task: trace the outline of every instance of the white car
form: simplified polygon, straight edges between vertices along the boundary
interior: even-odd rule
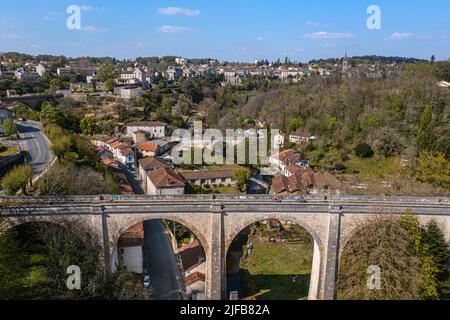
[[[144,282],[144,287],[148,288],[149,287],[151,283],[151,279],[149,275],[145,275],[144,278],[143,284]]]

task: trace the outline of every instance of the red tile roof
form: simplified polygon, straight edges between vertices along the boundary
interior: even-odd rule
[[[314,172],[315,171],[310,168],[303,168],[298,166],[294,164],[292,164],[285,168],[291,174],[299,174],[314,173]]]
[[[146,152],[157,152],[159,145],[155,143],[147,142],[145,142],[138,145],[138,150]]]
[[[338,190],[341,186],[341,184],[334,176],[329,173],[306,173],[302,174],[295,174],[289,177],[286,177],[282,175],[279,175],[273,178],[272,182],[272,186],[273,190],[277,193],[292,193],[301,192],[303,193],[308,191],[311,189],[317,189],[321,190],[325,189]]]
[[[192,274],[185,278],[185,285],[188,286],[194,283],[199,282],[205,282],[205,281],[206,278],[204,274],[199,272],[196,272]]]
[[[121,151],[120,151],[122,155],[126,156],[130,155],[134,155],[134,151],[132,149],[128,148],[123,148],[125,149],[121,149]]]
[[[166,163],[160,159],[152,157],[148,157],[138,161],[140,166],[141,167],[146,171],[154,170],[168,167]]]
[[[289,150],[286,150],[277,154],[273,155],[272,158],[277,159],[284,163],[293,164],[294,164],[300,161],[300,154],[295,151],[291,149],[287,149]]]
[[[181,176],[173,171],[165,168],[161,168],[153,171],[148,172],[148,176],[150,180],[157,188],[179,187],[183,187],[186,185],[185,184]]]

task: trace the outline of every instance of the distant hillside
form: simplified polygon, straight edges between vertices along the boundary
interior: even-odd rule
[[[389,57],[373,55],[368,56],[356,56],[349,58],[350,63],[355,64],[372,64],[376,63],[389,64],[395,63],[399,64],[406,63],[416,63],[427,62],[427,60],[419,59],[415,58],[397,57],[398,56]],[[332,58],[328,59],[311,60],[310,63],[336,63],[340,62],[343,58]]]

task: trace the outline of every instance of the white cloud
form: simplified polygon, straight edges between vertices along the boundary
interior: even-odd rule
[[[88,12],[93,11],[97,11],[97,12],[105,10],[105,8],[99,8],[87,5],[81,5],[79,6],[82,11]]]
[[[306,26],[311,27],[319,27],[320,25],[320,23],[313,21],[308,21],[304,24],[306,24]]]
[[[86,32],[97,33],[101,32],[105,32],[108,30],[105,28],[92,26],[90,25],[84,27],[83,26],[82,31]]]
[[[41,46],[37,44],[33,44],[29,46],[32,48],[40,48]]]
[[[165,8],[159,8],[158,10],[158,14],[161,15],[176,15],[195,16],[200,16],[201,12],[198,10],[191,9],[187,8],[173,7],[167,7]]]
[[[304,34],[303,38],[316,39],[325,39],[329,40],[342,39],[348,39],[353,38],[356,36],[354,34],[344,33],[325,32],[321,31],[322,32],[317,32],[306,34]]]
[[[262,38],[264,37],[260,36],[256,38],[257,41],[261,41],[264,39]]]
[[[57,12],[51,11],[53,12],[48,12],[48,14],[41,20],[44,21],[49,21],[54,19],[58,14]]]
[[[157,29],[159,32],[168,33],[181,33],[191,31],[192,29],[187,27],[179,26],[164,25]]]
[[[19,39],[23,38],[23,36],[19,34],[0,34],[0,38],[7,39]]]
[[[415,36],[415,34],[413,33],[407,33],[395,32],[389,37],[385,40],[390,40],[394,41],[401,40],[409,40],[414,38]]]

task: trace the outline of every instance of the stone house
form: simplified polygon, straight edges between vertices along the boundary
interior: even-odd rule
[[[236,184],[233,178],[234,169],[223,169],[221,170],[195,171],[191,172],[184,172],[180,173],[185,182],[193,185],[202,186],[206,185],[213,186],[217,186],[221,185],[226,186],[232,186]]]
[[[159,169],[148,172],[147,177],[147,186],[146,193],[150,195],[180,195],[184,194],[185,190],[185,183],[180,175],[173,171],[164,167]]]
[[[164,161],[160,159],[152,157],[146,157],[148,158],[141,159],[138,161],[139,167],[139,179],[143,188],[143,190],[147,190],[147,176],[150,171],[158,170],[159,169],[168,167]]]

